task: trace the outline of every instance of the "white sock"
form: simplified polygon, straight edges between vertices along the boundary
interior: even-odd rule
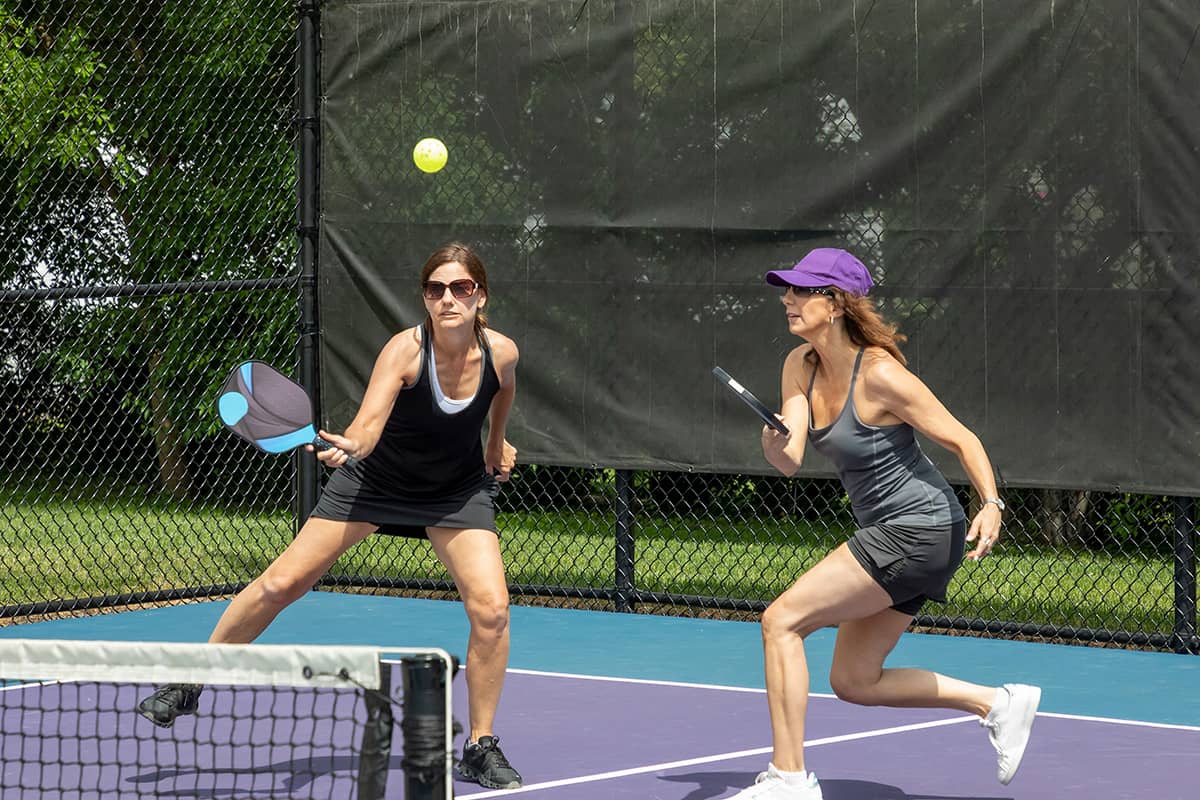
[[[780,769],[771,762],[770,766],[774,773],[784,780],[787,785],[804,786],[808,784],[808,774],[805,770],[797,771],[785,771]]]

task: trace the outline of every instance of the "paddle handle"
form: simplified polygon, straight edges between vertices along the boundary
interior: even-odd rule
[[[319,436],[318,436],[313,439],[312,444],[315,450],[320,451],[328,450],[337,446]],[[348,467],[356,464],[357,460],[352,456],[348,456],[347,461],[342,466]]]

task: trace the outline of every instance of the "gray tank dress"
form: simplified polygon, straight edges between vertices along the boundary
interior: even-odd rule
[[[963,557],[967,518],[949,483],[922,450],[910,425],[869,426],[861,421],[854,405],[854,387],[864,351],[860,348],[853,369],[848,396],[838,417],[826,428],[813,428],[810,403],[809,440],[817,451],[831,460],[848,495],[859,529],[848,542],[849,549],[868,573],[888,592],[898,610],[915,615],[926,600],[945,601],[945,590]],[[816,375],[815,369],[809,387],[810,398]]]

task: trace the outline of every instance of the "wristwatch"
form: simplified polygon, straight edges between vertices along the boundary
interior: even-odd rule
[[[984,498],[982,503],[986,504],[991,503],[996,505],[1001,512],[1005,511],[1006,507],[1004,502],[1001,498],[995,497],[997,498]]]

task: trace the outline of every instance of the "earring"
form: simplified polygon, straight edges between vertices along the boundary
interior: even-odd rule
[[[833,326],[835,318],[834,315],[830,315],[829,320],[829,324]]]

